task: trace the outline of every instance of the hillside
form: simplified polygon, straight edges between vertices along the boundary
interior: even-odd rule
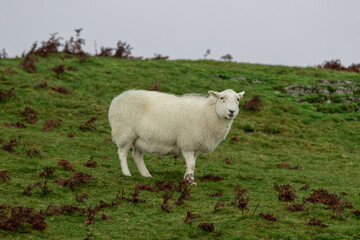
[[[37,57],[35,74],[25,71],[20,65],[23,59],[0,59],[0,159],[0,205],[32,207],[37,211],[44,210],[41,226],[23,223],[13,231],[0,230],[0,238],[13,239],[82,239],[88,235],[89,239],[186,239],[190,238],[219,239],[293,238],[306,239],[352,239],[360,237],[360,184],[360,74],[322,69],[248,64],[205,60],[199,61],[178,60],[174,61],[123,59],[107,57],[91,57],[83,61],[70,54],[61,53],[45,57]],[[185,171],[182,157],[176,158],[172,156],[160,157],[145,155],[145,162],[153,178],[149,179],[140,176],[130,157],[128,163],[133,177],[122,176],[115,144],[110,139],[110,129],[107,118],[107,110],[112,99],[126,89],[155,89],[174,94],[197,93],[206,95],[208,90],[230,89],[246,91],[239,113],[226,140],[212,153],[198,156],[195,175],[198,185],[190,188],[190,198],[180,205],[175,203],[182,193],[173,190],[168,206],[162,207],[164,193],[157,185],[160,181],[173,182],[177,186]],[[151,185],[156,191],[142,190],[133,196],[134,188],[137,184]],[[213,174],[224,178],[219,181],[199,181],[205,174]],[[214,232],[208,232],[197,226],[203,222],[214,223]],[[63,182],[82,171],[79,185]],[[188,211],[201,217],[192,220],[192,225],[183,223]],[[10,215],[9,208],[0,206],[0,213],[3,223]],[[308,225],[312,218],[321,219],[327,227]],[[293,212],[283,207],[299,203],[303,210]],[[278,221],[267,220],[258,214],[270,212]],[[75,197],[84,193],[89,195],[81,204]],[[59,206],[71,203],[72,207],[48,209],[48,205]],[[83,166],[90,158],[98,164],[94,167]],[[90,207],[102,206],[95,211],[81,210]],[[68,160],[71,166],[62,161],[63,167],[57,163],[62,159]],[[28,186],[35,184],[34,188],[22,193]],[[38,175],[48,168],[48,174]],[[137,198],[146,200],[137,202]]]

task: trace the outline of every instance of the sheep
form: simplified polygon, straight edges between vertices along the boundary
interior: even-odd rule
[[[209,97],[206,97],[194,94],[188,94],[181,96],[152,91],[140,90],[128,90],[113,99],[110,105],[108,115],[111,128],[112,139],[116,144],[118,148],[118,153],[121,165],[122,173],[127,176],[131,176],[127,163],[128,153],[132,147],[132,155],[140,174],[145,177],[152,177],[145,165],[143,158],[143,153],[147,153],[153,155],[158,155],[182,154],[186,162],[186,171],[184,177],[191,185],[196,185],[194,178],[195,162],[198,154],[213,152],[220,142],[225,139],[231,127],[233,121],[239,112],[239,102],[245,92],[237,93],[230,89],[221,92],[208,91]]]

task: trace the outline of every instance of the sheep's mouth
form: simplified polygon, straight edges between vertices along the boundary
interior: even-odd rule
[[[228,116],[227,114],[228,118],[233,118],[234,116],[234,114],[228,114]]]

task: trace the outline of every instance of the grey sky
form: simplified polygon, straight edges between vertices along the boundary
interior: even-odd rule
[[[135,56],[153,57],[155,53],[169,55],[171,59],[201,59],[207,48],[212,50],[211,59],[218,59],[227,52],[233,56],[234,61],[256,63],[309,66],[321,63],[325,60],[340,59],[345,66],[355,62],[360,64],[360,0],[354,0],[236,0],[80,0],[0,0],[0,49],[5,48],[10,56],[20,55],[24,50],[28,50],[34,41],[48,40],[50,33],[57,32],[66,39],[74,35],[74,28],[84,28],[81,35],[86,41],[86,51],[94,54],[94,42],[97,42],[98,50],[101,46],[114,47],[119,39],[131,44]]]

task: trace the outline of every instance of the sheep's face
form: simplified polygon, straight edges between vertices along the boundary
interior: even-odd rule
[[[216,111],[218,115],[220,118],[229,119],[233,119],[238,115],[239,109],[239,103],[245,92],[237,93],[234,91],[230,89],[220,92],[208,91],[209,95],[217,99],[216,104]]]

